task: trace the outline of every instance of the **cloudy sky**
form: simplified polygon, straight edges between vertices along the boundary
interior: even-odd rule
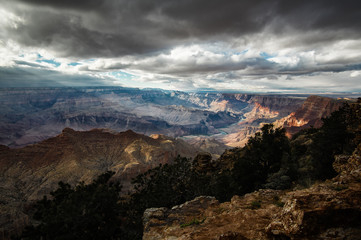
[[[361,92],[361,1],[355,0],[192,0],[0,0],[0,87],[23,86],[105,86],[148,87],[181,90],[214,89],[223,91],[232,90],[243,92],[283,92],[292,93],[315,92]]]

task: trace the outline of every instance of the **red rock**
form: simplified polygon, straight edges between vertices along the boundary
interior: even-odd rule
[[[322,126],[322,118],[328,117],[333,112],[339,109],[344,103],[344,101],[325,97],[315,96],[309,96],[303,104],[298,110],[283,118],[275,122],[275,126],[280,127],[284,127],[289,137],[301,130],[307,128],[311,126],[318,128]]]

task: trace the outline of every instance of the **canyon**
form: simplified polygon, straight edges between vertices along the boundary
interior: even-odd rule
[[[183,137],[187,140],[193,137],[204,136],[230,146],[235,146],[239,143],[231,143],[227,135],[244,131],[253,133],[256,127],[262,122],[272,122],[287,116],[298,109],[304,101],[306,97],[274,95],[238,94],[216,93],[190,93],[152,89],[136,89],[111,87],[95,88],[22,88],[0,89],[0,102],[1,106],[0,125],[0,144],[12,147],[21,147],[41,141],[60,134],[63,129],[67,127],[77,130],[90,130],[94,128],[106,128],[117,132],[129,130],[145,135],[162,134],[172,137]]]
[[[190,158],[195,157],[200,152],[210,152],[215,160],[228,148],[243,146],[252,135],[265,123],[273,123],[278,127],[285,127],[289,136],[304,128],[311,126],[320,127],[321,119],[340,107],[344,101],[319,96],[298,96],[214,93],[190,93],[152,89],[135,89],[111,87],[98,88],[22,88],[0,89],[1,114],[0,119],[0,239],[7,239],[10,235],[19,233],[30,220],[28,211],[34,202],[56,189],[59,180],[74,185],[82,181],[88,183],[103,172],[110,170],[115,172],[114,180],[119,180],[123,186],[123,192],[131,191],[131,179],[141,173],[160,164],[171,163],[177,155]]]

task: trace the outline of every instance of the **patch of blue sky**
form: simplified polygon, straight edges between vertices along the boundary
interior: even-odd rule
[[[56,60],[50,59],[40,59],[36,60],[36,62],[41,63],[43,62],[51,64],[55,66],[55,67],[59,67],[61,64],[61,63],[54,61]]]
[[[82,64],[77,62],[76,62],[72,62],[67,65],[69,66],[77,66]]]
[[[51,64],[55,66],[56,67],[58,67],[62,64],[58,62],[53,59],[43,59],[43,56],[41,54],[37,53],[38,60],[37,58],[36,62],[41,63],[43,62]]]
[[[225,51],[219,52],[225,56],[229,56],[227,57],[234,55],[243,55],[247,53],[248,51],[248,49],[246,49],[242,51],[241,52],[232,50],[228,51]]]
[[[131,74],[130,74],[126,72],[120,71],[113,71],[115,72],[111,72],[108,74],[118,79],[132,79],[136,76]]]
[[[235,53],[235,55],[244,55],[245,54],[250,50],[246,49],[240,52]]]
[[[267,60],[268,59],[275,57],[277,55],[272,55],[265,52],[261,52],[259,55],[263,58]]]
[[[81,61],[86,63],[90,62],[93,62],[97,59],[87,59],[85,60]]]

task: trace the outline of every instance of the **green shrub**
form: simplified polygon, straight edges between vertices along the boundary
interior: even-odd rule
[[[201,219],[203,220],[199,220],[195,218],[190,221],[191,222],[185,223],[180,225],[181,228],[188,227],[186,226],[198,225],[202,224],[205,220],[206,218]]]

